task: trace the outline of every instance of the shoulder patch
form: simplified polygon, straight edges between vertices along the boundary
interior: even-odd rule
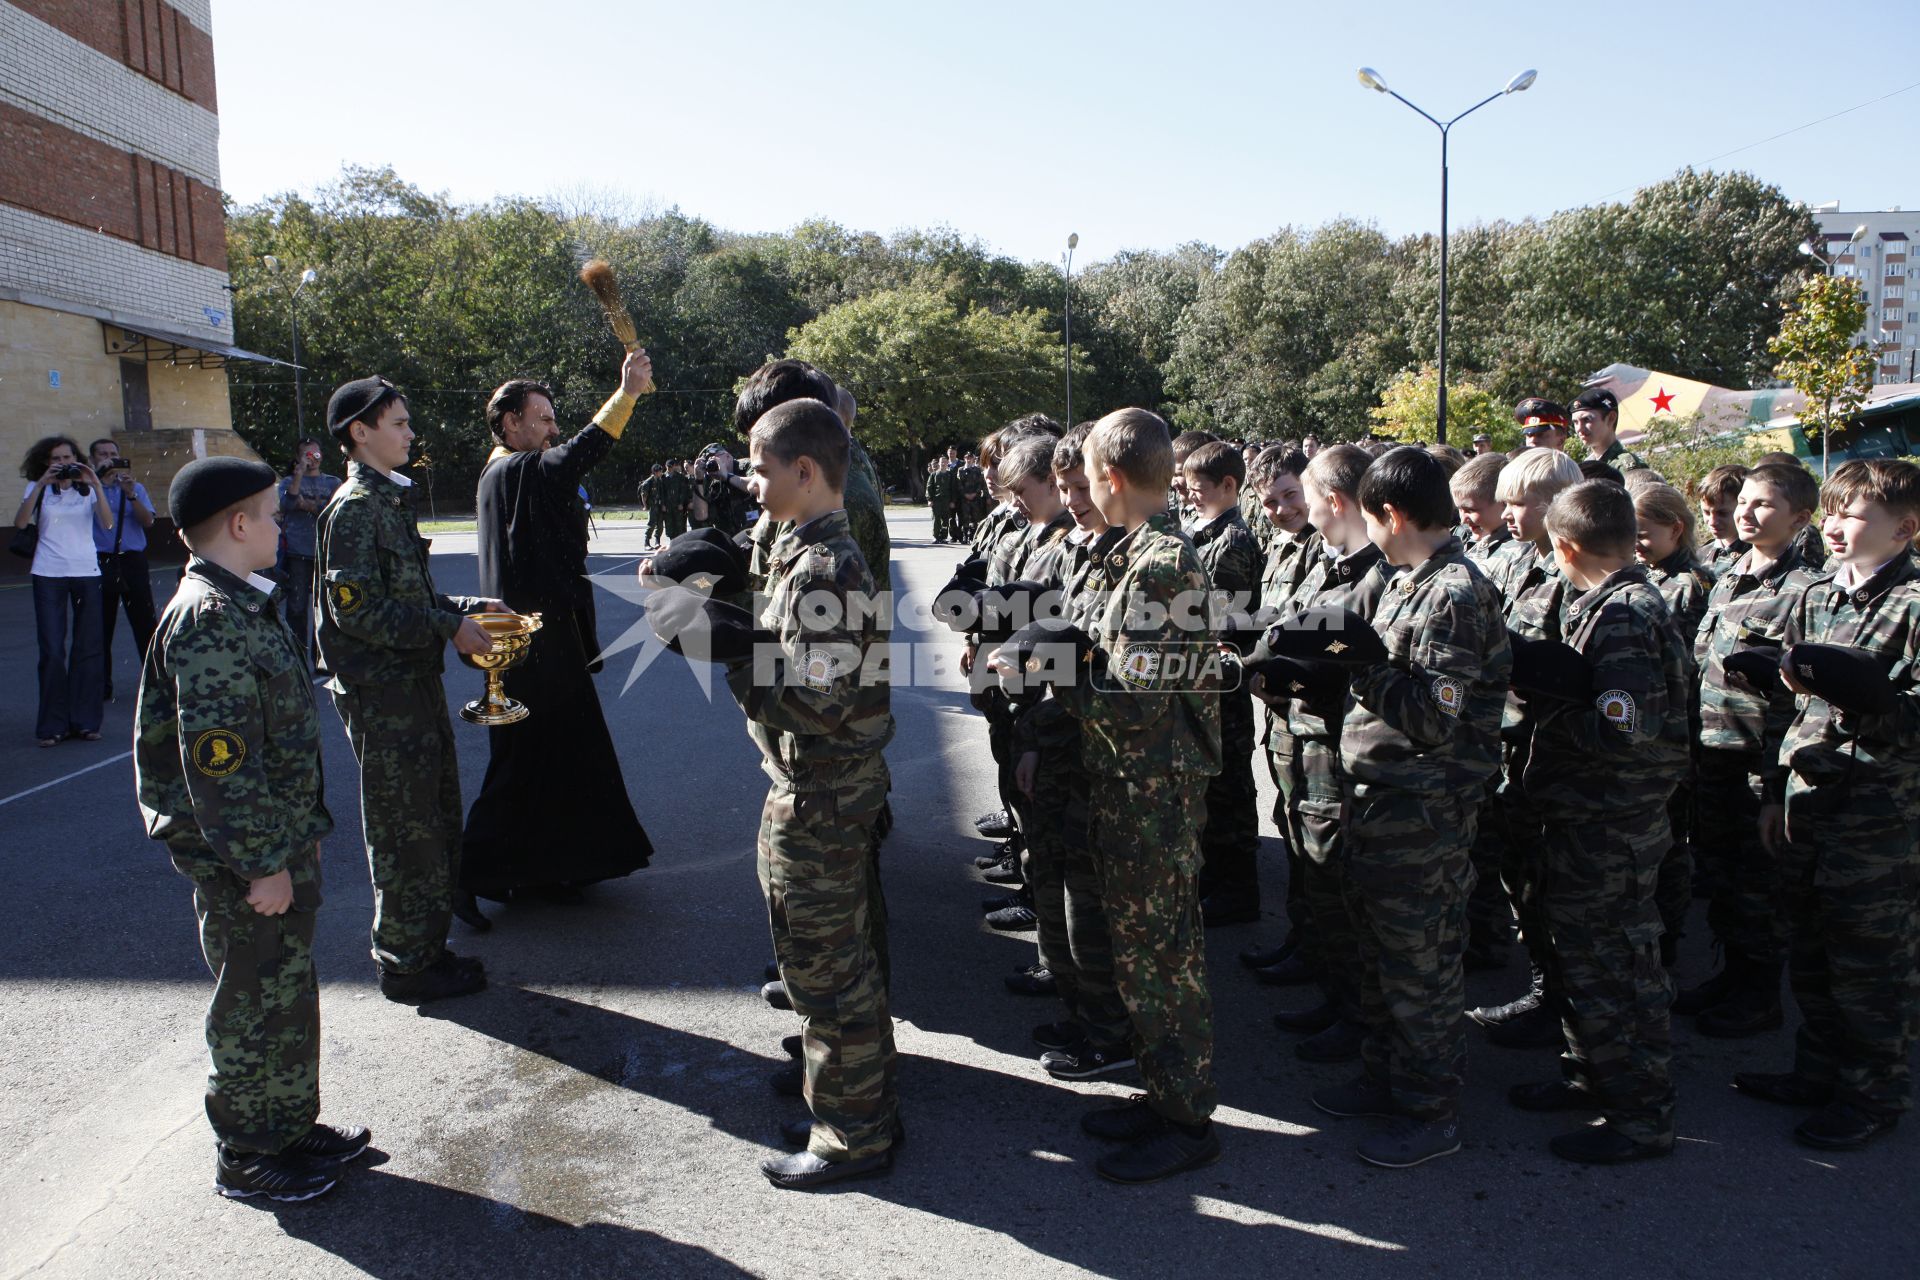
[[[1120,663],[1120,677],[1130,685],[1143,689],[1151,688],[1158,676],[1162,656],[1156,646],[1149,644],[1135,644],[1127,647],[1122,653]]]
[[[190,754],[193,764],[203,775],[211,777],[226,777],[238,770],[247,755],[247,746],[237,733],[225,729],[211,729],[203,732],[194,739]]]
[[[802,681],[807,688],[818,693],[830,693],[839,669],[839,663],[836,655],[826,649],[810,649],[802,655]]]
[[[1637,724],[1637,707],[1631,695],[1623,690],[1613,689],[1600,694],[1594,704],[1604,720],[1624,733],[1632,734]]]
[[[1459,717],[1464,707],[1465,689],[1460,681],[1452,677],[1442,675],[1433,678],[1430,687],[1437,706],[1444,713],[1455,718]]]
[[[356,581],[340,580],[327,585],[328,589],[333,595],[335,610],[342,615],[349,615],[355,612],[365,603],[365,591],[362,585]]]

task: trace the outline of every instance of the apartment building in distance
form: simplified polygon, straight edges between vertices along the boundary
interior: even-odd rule
[[[1915,383],[1920,366],[1920,212],[1897,208],[1880,211],[1842,211],[1837,201],[1812,207],[1821,235],[1820,247],[1833,275],[1857,280],[1869,313],[1859,338],[1877,351],[1876,383]]]
[[[267,359],[234,347],[220,184],[211,0],[0,0],[0,464],[13,471],[33,440],[48,434],[69,434],[81,443],[111,435],[160,502],[175,470],[195,456],[252,454],[233,429],[227,381],[229,363]]]

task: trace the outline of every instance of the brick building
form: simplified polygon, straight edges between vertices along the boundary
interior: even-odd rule
[[[45,434],[68,434],[82,443],[111,434],[159,502],[176,469],[194,456],[252,453],[232,430],[226,364],[266,359],[234,348],[218,160],[218,124],[209,0],[0,0],[0,464],[13,472],[32,441]]]

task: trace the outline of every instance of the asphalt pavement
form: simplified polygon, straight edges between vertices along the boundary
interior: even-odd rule
[[[812,1195],[773,1191],[757,1169],[801,1107],[766,1088],[795,1022],[756,994],[771,949],[752,864],[764,780],[732,700],[671,654],[634,674],[635,649],[614,654],[598,683],[632,795],[658,851],[650,868],[591,890],[583,903],[499,906],[489,935],[456,926],[453,946],[488,963],[490,990],[418,1011],[379,998],[367,946],[371,899],[359,837],[355,770],[338,719],[322,698],[328,792],[334,817],[316,951],[323,1006],[323,1118],[372,1126],[376,1150],[327,1198],[301,1205],[225,1201],[211,1194],[212,1144],[201,1107],[208,975],[198,953],[187,887],[141,830],[127,755],[137,673],[123,632],[103,742],[39,750],[31,739],[35,658],[31,597],[17,577],[0,586],[0,853],[8,920],[0,948],[0,1276],[1002,1276],[1364,1275],[1501,1276],[1882,1276],[1914,1273],[1920,1237],[1920,1122],[1857,1154],[1820,1156],[1790,1141],[1797,1114],[1734,1095],[1733,1070],[1788,1066],[1792,1031],[1722,1043],[1676,1028],[1680,1147],[1670,1160],[1609,1170],[1565,1165],[1544,1146],[1568,1121],[1511,1110],[1506,1086],[1555,1072],[1554,1056],[1473,1046],[1461,1154],[1405,1173],[1373,1170],[1352,1153],[1365,1121],[1334,1122],[1312,1109],[1307,1092],[1352,1070],[1301,1064],[1267,1019],[1308,994],[1257,987],[1234,959],[1247,942],[1279,937],[1284,865],[1273,839],[1263,849],[1268,919],[1209,937],[1224,1159],[1210,1168],[1144,1189],[1101,1183],[1078,1115],[1138,1083],[1063,1086],[1037,1070],[1029,1028],[1059,1016],[1051,1003],[1006,995],[1000,977],[1032,958],[1031,936],[999,937],[982,926],[971,819],[996,803],[982,723],[968,710],[951,637],[903,618],[895,639],[914,646],[894,692],[894,831],[885,849],[906,1142],[891,1176]],[[936,590],[959,556],[932,543],[925,509],[892,512],[897,588]],[[474,589],[473,539],[437,537],[433,568],[443,591]],[[639,553],[640,526],[598,537],[591,569],[621,584]],[[639,617],[632,591],[601,594],[602,640],[611,644]],[[472,798],[487,760],[484,731],[458,726],[464,793]],[[1517,955],[1511,971],[1471,978],[1474,1003],[1511,996],[1525,979]],[[445,680],[453,706],[477,695],[482,677],[453,662]],[[1682,962],[1693,980],[1710,965],[1697,914]],[[553,760],[552,787],[565,793],[570,762]]]

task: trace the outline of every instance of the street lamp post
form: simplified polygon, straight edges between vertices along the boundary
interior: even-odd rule
[[[1072,255],[1078,243],[1078,233],[1070,233],[1067,242],[1064,275],[1065,296],[1064,303],[1064,350],[1066,401],[1066,420],[1062,425],[1069,430],[1074,426],[1071,387],[1071,269]]]
[[[1823,264],[1831,275],[1837,264],[1837,260],[1841,250],[1836,249],[1830,257],[1816,249],[1810,242],[1804,241],[1798,247],[1800,252]],[[1822,457],[1821,477],[1823,481],[1830,476],[1830,450],[1831,422],[1821,429]],[[1847,238],[1844,247],[1849,249],[1867,236],[1868,230],[1867,224],[1859,224]],[[1831,414],[1831,398],[1827,403],[1829,418]],[[1869,304],[1871,306],[1871,293],[1869,289]]]
[[[1437,443],[1446,444],[1448,302],[1447,298],[1448,246],[1448,143],[1451,126],[1498,98],[1528,89],[1537,79],[1537,71],[1528,69],[1513,77],[1503,89],[1446,121],[1440,121],[1390,88],[1374,69],[1363,67],[1358,72],[1359,81],[1364,87],[1390,95],[1436,126],[1441,133],[1441,208],[1439,242],[1439,279]]]
[[[317,272],[311,267],[302,271],[298,282],[290,293],[290,318],[292,342],[292,359],[294,370],[297,425],[303,438],[305,434],[302,369],[298,320],[298,298],[303,289],[317,281]],[[278,273],[281,263],[276,255],[265,255],[263,260],[270,272]]]

